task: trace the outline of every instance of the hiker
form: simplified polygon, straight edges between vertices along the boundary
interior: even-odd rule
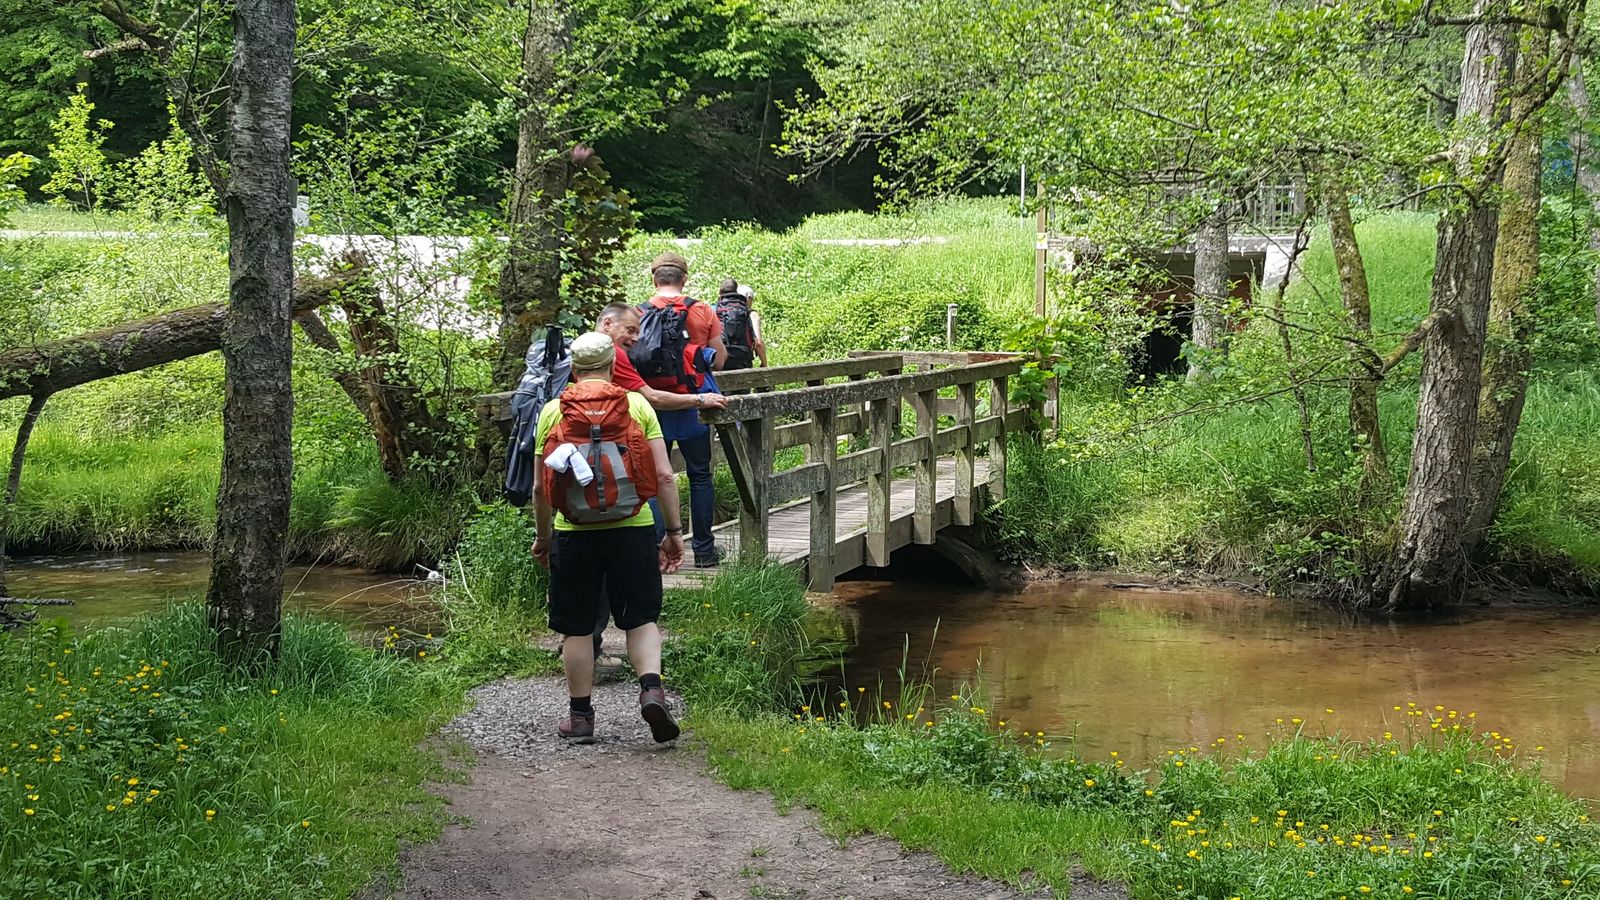
[[[630,361],[626,351],[637,339],[640,321],[638,309],[624,303],[613,303],[603,308],[596,322],[596,331],[611,338],[617,350],[612,377],[613,383],[627,390],[639,392],[657,411],[715,409],[725,408],[728,401],[721,393],[677,394],[651,387],[640,377]],[[609,620],[608,611],[603,605],[599,612],[593,639],[597,664],[604,668],[614,668],[609,657],[603,657],[603,633]]]
[[[680,730],[668,709],[661,681],[661,636],[657,625],[662,603],[662,574],[676,572],[685,556],[675,478],[656,414],[643,397],[611,382],[616,353],[611,337],[593,331],[576,338],[569,347],[573,383],[543,407],[538,420],[533,486],[536,520],[535,559],[549,570],[550,629],[565,636],[561,651],[569,689],[569,715],[558,724],[558,733],[571,743],[594,743],[595,711],[592,704],[594,661],[591,634],[604,596],[617,626],[626,632],[628,659],[639,676],[641,713],[657,743],[676,739]],[[659,496],[664,535],[657,542],[654,513],[645,502]]]
[[[650,267],[655,294],[638,308],[641,318],[637,335],[627,354],[639,376],[652,388],[676,395],[704,398],[714,395],[715,387],[707,376],[724,365],[728,354],[722,338],[722,324],[711,307],[684,293],[689,264],[680,254],[669,252],[657,256]],[[678,446],[689,476],[693,563],[698,568],[716,567],[720,560],[712,533],[714,509],[710,428],[701,421],[697,410],[715,402],[697,399],[686,401],[682,408],[662,407],[661,426],[667,448]]]
[[[723,326],[723,336],[727,351],[727,360],[723,368],[727,370],[750,369],[755,360],[759,360],[761,367],[768,367],[767,350],[761,335],[761,325],[759,315],[752,307],[754,291],[751,286],[739,284],[733,277],[722,281],[715,310]]]

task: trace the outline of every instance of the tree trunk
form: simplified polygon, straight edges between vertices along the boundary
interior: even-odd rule
[[[1581,61],[1574,66],[1567,81],[1568,97],[1575,114],[1576,122],[1570,136],[1575,175],[1579,187],[1587,198],[1596,217],[1600,219],[1600,161],[1594,158],[1595,151],[1588,132],[1591,106]],[[1596,325],[1600,328],[1600,264],[1593,268]],[[1589,245],[1591,251],[1600,257],[1600,228],[1591,227]]]
[[[1350,335],[1358,343],[1350,349],[1348,412],[1352,441],[1361,459],[1363,471],[1361,495],[1363,506],[1377,496],[1389,477],[1379,415],[1378,396],[1381,377],[1377,370],[1380,361],[1370,348],[1372,337],[1370,294],[1367,276],[1350,211],[1348,191],[1336,174],[1326,178],[1324,194],[1329,220],[1330,239]]]
[[[500,354],[494,373],[496,384],[512,390],[523,372],[525,355],[537,328],[553,321],[561,309],[560,202],[565,194],[567,175],[566,162],[557,144],[560,139],[554,116],[557,99],[553,94],[556,83],[555,59],[565,44],[564,10],[560,0],[529,0],[529,16],[523,45],[522,104],[508,218],[507,258],[498,282],[501,305]]]
[[[3,507],[0,511],[0,599],[8,596],[6,576],[7,548],[14,515],[15,502],[18,494],[27,448],[35,425],[50,395],[39,394],[32,397],[17,430],[4,491]]]
[[[1299,418],[1302,447],[1308,471],[1314,472],[1318,469],[1312,420],[1307,392],[1296,359],[1285,302],[1287,290],[1299,258],[1309,243],[1309,217],[1302,208],[1300,222],[1294,235],[1288,261],[1270,299],[1288,375]]]
[[[64,389],[214,351],[220,347],[228,307],[220,302],[181,309],[30,347],[18,347],[0,353],[0,399],[57,392]],[[297,280],[292,302],[296,312],[310,311],[329,302],[362,275],[361,266],[326,277],[304,277]]]
[[[1509,140],[1502,180],[1482,379],[1478,403],[1478,421],[1471,466],[1472,508],[1464,544],[1469,551],[1481,544],[1497,512],[1507,474],[1514,438],[1520,423],[1527,392],[1534,322],[1528,305],[1540,273],[1538,217],[1541,205],[1542,133],[1537,91],[1549,49],[1548,33],[1527,31],[1517,60],[1514,95],[1510,105],[1511,121],[1525,123]]]
[[[254,665],[277,654],[292,479],[291,443],[293,399],[291,388],[293,241],[290,140],[293,53],[296,23],[295,0],[239,0],[234,10],[233,103],[230,119],[230,179],[226,209],[229,228],[230,302],[222,339],[226,381],[223,415],[224,444],[211,577],[206,601],[222,656],[237,664]]]
[[[1215,357],[1226,354],[1228,327],[1225,312],[1229,298],[1227,213],[1225,206],[1204,222],[1195,235],[1193,302],[1191,342],[1196,353],[1190,358],[1187,377],[1191,382],[1210,378],[1209,370]]]
[[[1507,27],[1478,24],[1469,29],[1463,63],[1456,138],[1450,146],[1458,177],[1465,186],[1461,197],[1444,212],[1439,223],[1430,315],[1435,322],[1427,337],[1410,469],[1392,558],[1374,581],[1374,598],[1389,614],[1441,607],[1458,601],[1464,589],[1465,535],[1471,508],[1470,473],[1496,227],[1493,190],[1499,179],[1499,165],[1491,145],[1497,107],[1515,51]]]

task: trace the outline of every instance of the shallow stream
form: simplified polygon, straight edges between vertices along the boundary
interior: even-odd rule
[[[1077,752],[1103,759],[1116,750],[1134,766],[1192,746],[1204,749],[1220,736],[1235,745],[1239,734],[1256,745],[1300,719],[1308,732],[1367,737],[1404,732],[1407,704],[1475,714],[1479,730],[1509,734],[1520,750],[1541,760],[1544,775],[1581,797],[1600,798],[1600,614],[1505,606],[1466,611],[1452,620],[1422,624],[1356,622],[1321,607],[1235,593],[1188,590],[1116,590],[1084,581],[1037,584],[1013,594],[925,584],[855,582],[840,584],[837,593],[846,642],[843,680],[894,697],[903,665],[913,680],[932,675],[941,696],[980,680],[992,715],[1016,728],[1077,737]]]
[[[1365,737],[1404,730],[1406,703],[1476,714],[1477,727],[1510,735],[1522,751],[1540,760],[1546,776],[1581,797],[1600,798],[1600,614],[1511,606],[1469,610],[1448,621],[1409,624],[1358,622],[1317,606],[1221,591],[1117,590],[1091,582],[1040,583],[1017,592],[989,592],[958,585],[861,581],[840,583],[832,610],[821,610],[822,630],[842,635],[842,672],[830,680],[895,696],[902,668],[912,681],[931,677],[941,695],[980,682],[992,715],[1014,729],[1077,737],[1076,752],[1103,759],[1115,750],[1133,766],[1158,760],[1169,750],[1206,746],[1220,737],[1258,744],[1300,719],[1307,730]],[[140,553],[111,557],[83,554],[13,560],[11,587],[17,596],[70,598],[76,605],[42,611],[87,627],[105,624],[204,593],[210,561],[201,553]],[[295,565],[287,574],[286,607],[343,621],[355,631],[377,631],[392,625],[426,631],[436,623],[422,581],[342,567]]]

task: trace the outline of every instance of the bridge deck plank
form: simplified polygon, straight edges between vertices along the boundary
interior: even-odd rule
[[[862,565],[868,509],[868,497],[865,482],[840,487],[836,503],[835,575]],[[809,554],[810,526],[810,503],[808,499],[774,509],[769,520],[769,555],[782,563],[805,563]],[[910,477],[896,477],[891,494],[891,551],[911,542],[910,520],[915,511],[916,481]],[[957,461],[953,459],[939,459],[935,496],[939,528],[949,523],[955,501]],[[737,557],[739,529],[737,520],[718,525],[713,531],[722,557],[731,560]],[[665,578],[666,587],[692,587],[716,574],[716,569],[686,569]],[[987,484],[989,480],[988,460],[978,458],[975,465],[974,484]]]

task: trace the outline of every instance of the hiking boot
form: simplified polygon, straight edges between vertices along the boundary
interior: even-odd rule
[[[707,555],[695,554],[694,567],[702,569],[717,567],[720,563],[720,555],[714,551]]]
[[[642,718],[649,724],[653,739],[659,744],[675,740],[680,734],[680,728],[671,716],[664,692],[661,688],[652,688],[641,691],[640,700]]]
[[[591,744],[595,743],[594,730],[595,716],[573,712],[558,724],[558,732],[569,744]]]

